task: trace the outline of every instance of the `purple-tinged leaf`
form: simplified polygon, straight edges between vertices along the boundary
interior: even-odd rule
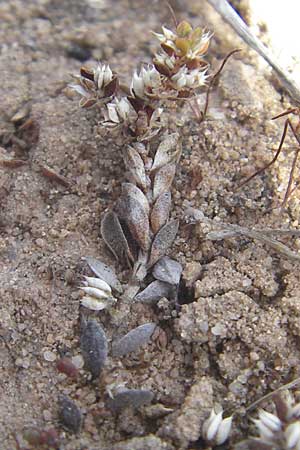
[[[112,357],[121,357],[126,355],[129,353],[137,351],[141,346],[148,343],[156,327],[156,323],[147,323],[142,325],[135,328],[128,333],[117,341],[113,342],[112,347]]]
[[[177,286],[179,283],[183,268],[180,263],[166,256],[160,259],[155,265],[152,272],[153,276],[158,280]]]
[[[142,205],[142,206],[147,214],[148,215],[149,214],[149,210],[150,208],[149,203],[145,195],[138,187],[131,183],[122,183],[122,196],[126,197],[129,196],[133,198]]]
[[[71,399],[66,396],[59,397],[59,419],[62,425],[66,428],[73,433],[77,433],[80,431],[82,423],[82,415],[80,410],[77,406]]]
[[[130,251],[127,240],[125,236],[117,216],[114,212],[110,211],[103,217],[101,224],[101,232],[103,240],[117,259],[122,262],[125,260],[127,265],[129,265],[129,261],[133,261],[134,259]]]
[[[143,161],[137,150],[130,146],[128,146],[124,154],[125,164],[131,175],[138,186],[145,190],[149,184],[148,178],[146,174]]]
[[[121,411],[126,408],[138,409],[145,405],[149,405],[152,401],[154,397],[154,393],[149,390],[131,389],[120,389],[114,396],[114,397],[107,400],[106,406],[115,413],[119,413]]]
[[[172,162],[177,162],[178,159],[181,153],[181,146],[178,145],[179,137],[179,133],[174,133],[169,135],[160,143],[156,152],[153,164],[151,170],[152,172]]]
[[[290,408],[288,404],[280,394],[274,394],[272,398],[276,408],[276,414],[281,421],[284,422],[288,421],[289,416],[289,412]]]
[[[170,163],[160,168],[157,172],[154,178],[153,189],[153,199],[155,200],[163,193],[169,191],[170,188],[174,178],[176,169],[176,164],[174,163]]]
[[[140,292],[135,296],[135,300],[143,303],[152,305],[158,302],[161,298],[165,297],[168,298],[173,293],[174,289],[172,285],[168,283],[161,281],[154,281],[148,285],[144,290]]]
[[[168,220],[171,206],[171,193],[168,191],[160,195],[157,199],[153,206],[151,213],[150,219],[151,227],[153,233],[157,233],[162,226],[165,225]]]
[[[96,276],[103,280],[113,289],[119,293],[123,293],[123,288],[114,271],[111,267],[96,259],[91,257],[86,257],[83,259],[85,259],[90,268]]]
[[[125,220],[131,234],[141,248],[146,251],[149,249],[151,242],[150,235],[150,231],[149,220],[148,215],[143,206],[134,198],[130,196],[126,196],[121,198],[118,206],[121,214],[121,218]]]
[[[104,96],[106,97],[110,97],[114,95],[117,89],[118,85],[118,81],[117,77],[113,77],[113,78],[104,88]]]
[[[178,230],[179,224],[179,220],[172,220],[162,227],[159,231],[154,238],[151,249],[150,256],[148,263],[149,268],[158,261],[161,257],[165,256],[168,249],[172,244],[176,236]]]
[[[82,355],[84,360],[85,366],[89,371],[92,375],[93,379],[99,376],[105,364],[107,356],[108,350],[107,338],[104,331],[100,325],[96,320],[88,320],[86,324],[83,325],[83,330],[80,337],[80,344]]]

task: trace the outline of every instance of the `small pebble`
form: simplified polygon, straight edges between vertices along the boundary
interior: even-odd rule
[[[84,365],[84,361],[82,356],[81,355],[77,355],[71,358],[72,362],[77,369],[82,369]]]
[[[51,351],[48,350],[44,352],[43,356],[46,361],[51,362],[55,361],[57,357],[55,353]]]
[[[52,415],[50,411],[48,410],[44,410],[43,413],[43,417],[45,421],[50,421],[48,422],[52,421]]]

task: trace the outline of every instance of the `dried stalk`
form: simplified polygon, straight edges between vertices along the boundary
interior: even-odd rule
[[[238,35],[268,63],[276,73],[283,87],[288,93],[294,101],[300,103],[300,94],[299,87],[290,78],[286,72],[278,63],[272,54],[251,31],[226,0],[207,0],[211,5],[222,17],[227,22],[228,22]]]
[[[259,240],[270,247],[277,252],[295,261],[300,261],[300,255],[292,251],[289,247],[269,236],[274,234],[289,235],[297,235],[300,233],[299,230],[273,230],[269,229],[265,230],[261,230],[249,229],[245,227],[241,227],[237,225],[227,224],[222,223],[221,225],[223,229],[207,233],[206,238],[212,240],[220,240],[233,237],[244,236],[248,237],[255,240]]]

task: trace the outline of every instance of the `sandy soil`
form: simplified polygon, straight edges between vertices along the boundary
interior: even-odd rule
[[[201,126],[196,124],[188,106],[174,114],[173,129],[177,125],[183,138],[183,154],[173,190],[174,208],[172,215],[181,219],[180,232],[171,254],[184,265],[181,313],[170,312],[164,302],[157,309],[135,304],[125,317],[123,310],[98,315],[110,341],[139,324],[149,321],[159,323],[168,338],[164,346],[154,341],[138,354],[121,360],[110,358],[101,380],[90,384],[86,370],[81,369],[79,378],[74,382],[56,370],[56,361],[63,354],[79,359],[79,285],[82,275],[89,272],[82,258],[88,254],[114,266],[124,280],[125,275],[106,249],[100,235],[101,215],[116,201],[124,173],[119,146],[108,136],[103,137],[94,111],[82,111],[62,93],[72,74],[82,65],[103,58],[127,80],[139,61],[149,61],[156,44],[148,30],[159,31],[161,24],[172,24],[169,12],[162,2],[138,0],[69,0],[8,0],[0,3],[1,80],[0,127],[0,159],[15,158],[26,161],[21,167],[0,166],[0,240],[1,302],[0,307],[1,341],[0,424],[1,450],[16,449],[14,432],[24,447],[23,432],[28,427],[47,429],[53,426],[60,432],[62,450],[101,449],[125,450],[206,448],[200,438],[201,425],[214,405],[221,404],[227,413],[236,415],[231,441],[223,448],[229,448],[253,431],[245,407],[266,393],[299,376],[300,285],[298,265],[257,242],[244,238],[213,242],[204,238],[211,228],[206,221],[186,226],[186,210],[200,209],[207,218],[250,227],[298,228],[300,201],[296,193],[290,201],[287,212],[280,214],[276,208],[282,199],[292,153],[287,153],[273,169],[236,192],[239,181],[269,159],[280,138],[282,123],[268,120],[288,106],[289,99],[274,89],[271,77],[257,68],[257,57],[244,46],[204,1],[173,1],[178,19],[185,18],[215,31],[209,57],[213,67],[233,48],[241,47],[244,51],[228,64],[212,97],[210,116]],[[153,389],[155,407],[113,416],[104,405],[106,385]],[[64,430],[58,423],[57,405],[59,394],[68,395],[80,408],[84,416],[83,430],[77,435]],[[43,176],[40,165],[47,166],[67,178],[64,185]],[[300,241],[290,237],[285,242],[297,252]]]

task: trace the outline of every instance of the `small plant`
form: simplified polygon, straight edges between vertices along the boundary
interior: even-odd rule
[[[210,84],[208,86],[209,67],[204,58],[213,34],[198,27],[193,28],[190,23],[183,21],[176,25],[175,31],[162,26],[162,33],[153,33],[160,43],[160,49],[154,56],[151,64],[142,65],[141,69],[135,71],[129,86],[124,86],[117,75],[108,64],[100,63],[93,69],[82,67],[79,75],[75,76],[70,88],[82,97],[79,103],[82,108],[99,107],[101,115],[101,125],[109,129],[111,133],[121,133],[124,139],[123,157],[127,172],[127,181],[122,184],[122,194],[114,208],[104,215],[101,225],[102,237],[110,250],[120,262],[132,268],[132,277],[123,295],[130,300],[136,296],[145,277],[158,261],[165,256],[177,233],[179,222],[175,219],[170,219],[171,203],[171,187],[181,154],[181,139],[177,132],[170,133],[162,120],[163,108],[174,102],[184,101],[193,98],[200,90],[207,89],[207,99],[204,112],[199,114],[199,119],[203,119],[207,109]],[[115,301],[110,290],[110,283],[103,279],[108,285],[100,287],[94,285],[96,280],[86,279],[83,289],[86,294],[81,304],[90,309],[99,310],[112,305]],[[168,268],[176,271],[175,278],[177,279],[178,268],[173,269],[172,261]],[[157,284],[157,288],[161,290],[163,281]]]

